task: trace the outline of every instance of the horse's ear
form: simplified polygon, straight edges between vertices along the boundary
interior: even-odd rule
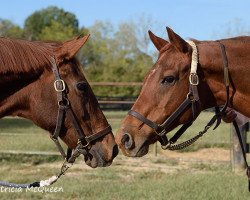
[[[90,35],[88,34],[87,36],[83,36],[81,35],[71,40],[69,40],[65,42],[63,42],[57,50],[58,57],[61,59],[65,59],[68,60],[74,57],[75,55],[86,42],[88,39]]]
[[[169,39],[169,40],[174,47],[181,52],[185,53],[188,52],[189,48],[189,44],[177,34],[170,28],[168,27],[166,27]]]
[[[159,37],[158,37],[155,35],[149,30],[148,33],[150,38],[154,45],[157,49],[158,50],[160,51],[162,47],[163,48],[168,42],[167,41]]]

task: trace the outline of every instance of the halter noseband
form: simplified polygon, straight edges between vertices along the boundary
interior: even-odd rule
[[[55,90],[57,93],[58,111],[56,127],[52,136],[51,137],[57,147],[63,158],[65,158],[69,163],[73,163],[77,157],[81,154],[87,155],[87,150],[91,148],[91,144],[95,141],[106,135],[112,131],[110,124],[109,126],[108,126],[104,129],[96,133],[94,133],[88,136],[85,135],[82,129],[70,104],[70,100],[67,97],[66,91],[66,86],[65,82],[61,79],[56,63],[55,58],[51,57],[52,70],[55,77],[54,86]],[[66,154],[60,143],[58,139],[59,135],[60,135],[63,124],[65,118],[65,114],[68,114],[68,117],[73,125],[74,128],[76,132],[76,134],[78,138],[78,142],[76,148],[72,155],[72,151],[69,147]]]

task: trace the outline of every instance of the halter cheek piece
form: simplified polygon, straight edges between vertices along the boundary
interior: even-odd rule
[[[191,126],[196,117],[198,116],[199,112],[197,108],[199,105],[199,97],[198,92],[199,78],[197,74],[198,54],[197,47],[193,41],[187,41],[192,48],[192,56],[191,69],[189,79],[190,86],[189,87],[189,91],[185,100],[181,104],[162,124],[158,124],[148,119],[136,111],[131,110],[127,113],[141,121],[145,124],[153,129],[155,133],[159,136],[159,140],[164,150],[179,150],[185,148],[195,142],[199,138],[205,134],[212,125],[216,122],[215,129],[220,125],[223,114],[224,115],[229,103],[229,77],[228,62],[224,45],[218,41],[221,51],[223,61],[224,69],[224,81],[226,92],[226,102],[221,110],[217,107],[215,107],[216,114],[212,118],[207,124],[203,130],[199,132],[196,136],[186,141],[179,144],[174,144],[187,129],[187,128]],[[185,124],[168,140],[166,135],[175,121],[191,106],[193,117],[190,121]],[[238,137],[244,160],[247,170],[246,172],[248,177],[248,188],[250,192],[250,168],[247,161],[244,147],[238,125],[234,119],[233,123]]]
[[[82,129],[70,104],[70,101],[67,97],[66,90],[66,85],[64,81],[60,78],[60,76],[56,63],[55,58],[51,57],[52,70],[55,77],[54,87],[56,92],[57,92],[58,112],[57,118],[56,127],[53,134],[51,138],[54,142],[62,156],[64,158],[70,163],[73,163],[75,160],[80,154],[87,155],[87,151],[91,148],[92,143],[97,140],[111,132],[112,130],[110,125],[108,126],[104,129],[96,133],[93,133],[87,137],[84,133]],[[75,130],[75,131],[78,138],[78,142],[76,148],[72,155],[72,151],[69,147],[66,154],[59,141],[58,138],[61,132],[65,117],[66,113],[73,126]]]

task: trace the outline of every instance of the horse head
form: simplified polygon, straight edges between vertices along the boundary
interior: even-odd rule
[[[116,138],[117,143],[125,155],[130,156],[136,156],[140,157],[148,153],[149,145],[160,139],[160,132],[165,131],[164,134],[172,130],[179,125],[187,123],[198,115],[202,109],[202,103],[197,103],[195,117],[190,106],[182,107],[182,112],[174,115],[175,120],[166,121],[180,106],[186,99],[191,100],[193,97],[187,95],[190,95],[189,81],[193,47],[168,27],[167,29],[169,42],[155,35],[149,31],[149,35],[152,42],[159,52],[158,58],[156,62],[145,77],[141,91],[136,101],[128,115],[124,119],[118,132]],[[205,86],[200,79],[199,90],[203,90]],[[167,122],[168,126],[161,130],[159,124],[164,124],[165,126]]]
[[[75,56],[88,39],[88,35],[83,37],[78,37],[62,43],[50,42],[32,42],[19,40],[3,39],[4,46],[8,46],[13,45],[9,49],[7,57],[9,62],[6,61],[5,66],[9,72],[8,76],[3,74],[3,80],[8,87],[4,87],[0,100],[1,104],[0,111],[1,116],[8,115],[20,116],[31,120],[37,125],[53,134],[58,124],[57,120],[59,106],[65,106],[72,111],[63,113],[59,136],[71,150],[75,149],[79,141],[79,136],[76,131],[81,130],[85,137],[92,137],[85,156],[85,162],[93,168],[98,167],[107,166],[111,164],[114,157],[118,154],[118,149],[113,134],[105,117],[98,104],[98,102],[89,84],[84,75],[82,67]],[[58,101],[58,93],[63,92],[61,99]],[[53,72],[56,65],[57,73]],[[103,133],[96,138],[97,133]],[[55,86],[59,84],[63,84],[60,86]],[[54,69],[52,61],[54,61]],[[72,123],[72,115],[74,119]]]

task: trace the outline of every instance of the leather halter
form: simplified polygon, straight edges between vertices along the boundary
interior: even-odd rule
[[[198,115],[197,107],[199,103],[199,98],[198,91],[197,87],[199,83],[199,78],[197,74],[198,55],[197,48],[194,42],[192,41],[188,41],[188,42],[192,47],[193,51],[192,56],[191,70],[189,78],[190,87],[189,85],[189,91],[186,97],[186,98],[176,110],[161,124],[157,124],[154,122],[148,119],[139,113],[135,111],[131,110],[127,113],[130,115],[138,119],[153,129],[155,133],[159,136],[160,136],[160,140],[159,141],[163,147],[166,147],[167,145],[175,143],[181,135],[185,132],[187,128],[191,126],[194,120]],[[191,120],[187,123],[182,126],[173,137],[169,140],[168,139],[166,135],[171,126],[175,120],[187,110],[191,106],[192,109],[193,119]]]
[[[37,181],[29,184],[12,183],[4,181],[0,181],[0,186],[6,187],[17,188],[25,188],[42,187],[51,185],[57,181],[73,164],[76,158],[82,154],[87,157],[88,151],[91,147],[92,143],[97,140],[106,135],[112,131],[110,125],[101,131],[91,135],[87,136],[84,133],[71,107],[69,99],[67,97],[66,91],[66,86],[65,82],[61,79],[56,63],[55,58],[51,57],[52,70],[55,77],[54,87],[57,93],[57,98],[59,110],[58,111],[56,127],[53,134],[51,138],[55,143],[59,151],[65,160],[62,166],[59,175],[53,176],[46,180]],[[61,132],[62,126],[65,118],[65,114],[68,114],[68,117],[72,124],[76,132],[78,139],[78,143],[72,155],[72,150],[68,147],[67,156],[58,139]]]
[[[60,75],[57,67],[56,62],[54,57],[51,57],[52,70],[55,77],[54,88],[57,93],[58,111],[56,127],[52,136],[51,137],[57,147],[63,158],[65,158],[68,162],[73,163],[77,157],[81,154],[87,155],[87,151],[91,148],[92,143],[97,140],[111,132],[112,130],[110,125],[108,126],[104,129],[96,133],[93,133],[87,137],[84,133],[82,129],[70,104],[70,100],[67,98],[66,89],[66,84],[60,77]],[[58,138],[61,132],[64,120],[65,120],[65,115],[66,113],[74,128],[78,139],[78,141],[77,146],[72,156],[72,151],[69,147],[66,154],[59,141]]]
[[[198,53],[196,45],[193,41],[188,41],[192,48],[193,49],[192,56],[191,70],[189,78],[190,86],[189,92],[187,95],[187,97],[180,106],[176,109],[174,113],[169,117],[160,125],[146,118],[138,112],[131,110],[127,113],[136,118],[144,123],[153,129],[156,134],[160,136],[160,140],[159,140],[161,144],[163,149],[175,150],[182,149],[188,146],[194,142],[205,133],[206,133],[209,128],[217,121],[214,129],[218,127],[221,122],[222,115],[224,115],[229,103],[229,75],[228,62],[226,53],[224,45],[218,41],[221,51],[223,61],[224,69],[224,83],[226,91],[226,101],[222,109],[220,111],[219,107],[215,107],[216,114],[210,120],[205,127],[203,131],[201,131],[194,137],[180,144],[173,145],[186,130],[189,126],[190,127],[195,119],[195,116],[199,114],[195,111],[195,107],[199,100],[198,92],[197,87],[199,83],[199,79],[197,73],[196,73],[198,61]],[[186,109],[190,107],[190,105],[192,106],[193,118],[187,123],[182,126],[174,135],[169,141],[166,136],[166,135],[173,122],[182,114],[183,114]],[[235,120],[233,122],[238,138],[244,159],[245,165],[247,167],[246,174],[248,178],[248,189],[250,193],[250,167],[248,164],[241,134],[238,126]]]
[[[162,124],[158,124],[148,119],[136,111],[130,110],[128,114],[136,118],[144,123],[153,129],[155,133],[160,137],[159,141],[161,144],[163,149],[167,149],[171,147],[171,145],[175,143],[181,136],[192,124],[196,117],[198,116],[199,112],[197,107],[199,106],[199,101],[200,101],[198,92],[199,78],[197,73],[198,57],[198,52],[196,44],[192,41],[187,41],[192,48],[192,57],[191,68],[189,78],[189,91],[185,100],[181,104]],[[219,42],[220,47],[222,55],[224,67],[224,82],[226,90],[227,98],[225,104],[221,110],[216,106],[216,115],[207,124],[209,128],[216,120],[217,122],[214,128],[215,130],[219,126],[222,117],[225,113],[226,108],[228,107],[229,97],[229,86],[228,67],[228,63],[227,59],[224,45]],[[168,139],[166,135],[168,130],[169,130],[175,121],[179,117],[191,106],[193,118],[185,124],[176,132],[172,138]]]

